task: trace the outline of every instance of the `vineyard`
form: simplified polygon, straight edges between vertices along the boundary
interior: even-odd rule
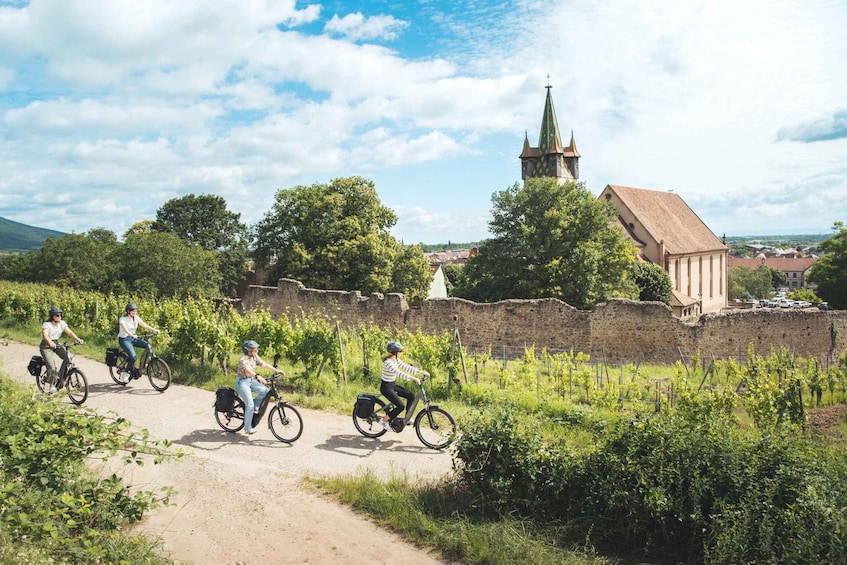
[[[603,356],[574,351],[554,352],[526,347],[520,354],[495,356],[491,349],[471,352],[462,346],[459,332],[428,335],[403,331],[392,333],[375,326],[344,330],[324,319],[273,319],[267,311],[239,312],[231,302],[193,299],[146,300],[137,296],[114,296],[39,285],[0,282],[0,322],[36,329],[51,305],[62,305],[66,321],[89,341],[104,345],[115,341],[117,320],[129,300],[139,302],[144,320],[165,332],[156,341],[157,351],[179,367],[204,367],[208,372],[230,373],[242,342],[252,338],[261,344],[264,358],[289,365],[289,385],[306,394],[324,394],[349,383],[376,380],[385,342],[395,339],[406,344],[409,358],[432,374],[435,395],[460,399],[474,406],[501,395],[535,398],[533,405],[557,400],[611,410],[658,411],[673,404],[681,395],[711,394],[717,391],[730,391],[743,401],[744,408],[758,426],[766,427],[782,421],[803,422],[808,407],[842,402],[847,396],[847,359],[842,357],[836,364],[824,367],[816,359],[799,357],[784,349],[760,353],[749,349],[745,360],[701,358],[699,351],[671,366],[643,367],[637,362],[612,365],[603,362]]]

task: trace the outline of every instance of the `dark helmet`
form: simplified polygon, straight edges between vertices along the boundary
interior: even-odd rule
[[[259,348],[259,344],[256,341],[252,340],[246,340],[242,345],[242,349],[245,354],[249,351],[254,350]]]
[[[387,351],[392,354],[400,352],[404,350],[404,348],[401,343],[394,341],[390,341],[387,345]]]
[[[137,310],[138,308],[137,304],[133,303],[128,303],[125,308],[125,310],[127,313],[131,311],[132,310]]]
[[[61,308],[57,307],[54,306],[49,309],[49,316],[51,319],[54,315],[59,314],[63,314],[63,310]]]

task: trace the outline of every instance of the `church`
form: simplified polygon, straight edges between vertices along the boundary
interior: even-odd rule
[[[675,192],[654,190],[609,184],[601,192],[598,198],[610,202],[615,208],[620,227],[639,249],[639,259],[659,265],[669,274],[672,285],[672,309],[675,316],[682,318],[694,317],[704,313],[719,312],[727,306],[727,264],[728,248]],[[573,133],[567,146],[563,146],[551,92],[552,87],[548,85],[538,145],[532,148],[526,135],[520,157],[523,182],[530,178],[553,177],[560,183],[579,181],[579,157]]]

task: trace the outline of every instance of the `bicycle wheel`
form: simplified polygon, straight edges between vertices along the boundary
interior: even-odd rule
[[[128,374],[127,368],[128,358],[125,352],[121,351],[119,354],[116,366],[109,366],[110,376],[115,383],[124,386],[128,384],[129,379],[124,380],[124,377]]]
[[[147,366],[147,373],[150,383],[155,390],[160,391],[165,391],[171,383],[171,379],[172,377],[170,368],[164,360],[155,356]]]
[[[386,405],[384,401],[376,399],[373,414],[367,418],[357,417],[355,405],[352,414],[354,426],[364,437],[375,438],[382,436],[387,432],[382,425],[382,415],[385,411]]]
[[[226,412],[219,412],[215,409],[215,417],[217,422],[221,428],[228,432],[237,432],[244,427],[244,403],[238,396],[234,400],[234,404],[232,409]]]
[[[414,425],[417,435],[421,442],[428,447],[435,449],[442,449],[450,444],[455,437],[456,427],[453,417],[446,411],[438,407],[429,407],[421,411],[417,416],[415,420]]]
[[[88,393],[88,385],[86,377],[79,369],[74,367],[68,370],[66,377],[66,386],[68,391],[68,395],[71,402],[76,405],[81,405],[87,399]]]
[[[268,418],[269,427],[274,436],[279,440],[286,443],[293,443],[301,436],[303,428],[302,419],[298,411],[292,406],[286,403],[280,402],[271,409]]]
[[[46,366],[42,366],[39,375],[35,376],[36,385],[39,391],[44,392],[49,391],[51,384],[48,377],[48,371]]]

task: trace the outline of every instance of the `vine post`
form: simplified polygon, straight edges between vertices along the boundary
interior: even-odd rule
[[[344,355],[344,351],[342,339],[340,326],[338,320],[336,320],[335,327],[335,332],[337,339],[338,346],[340,355],[340,360],[343,379],[345,386],[347,383],[347,379],[345,363]]]

